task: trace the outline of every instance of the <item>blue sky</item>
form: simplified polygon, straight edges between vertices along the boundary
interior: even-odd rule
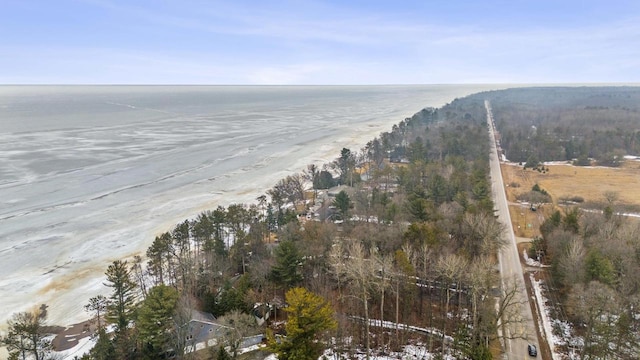
[[[640,1],[611,1],[514,0],[458,1],[454,0],[392,1],[246,1],[180,0],[0,0],[0,84],[375,84],[512,83],[549,83],[640,82]]]

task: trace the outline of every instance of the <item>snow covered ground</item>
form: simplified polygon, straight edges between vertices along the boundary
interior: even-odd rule
[[[568,353],[562,352],[557,348],[561,346],[566,347],[573,348],[582,344],[582,339],[574,334],[572,327],[568,322],[553,318],[551,309],[547,303],[548,299],[544,295],[545,291],[543,282],[540,280],[536,280],[533,274],[529,274],[535,299],[541,311],[539,315],[539,325],[541,333],[545,334],[552,354],[553,360],[578,360],[579,356],[573,353]]]
[[[430,353],[425,346],[417,345],[406,345],[401,352],[394,352],[384,355],[371,354],[369,358],[373,360],[428,360],[437,359],[436,354]],[[357,359],[359,360],[366,359],[366,355],[364,353],[352,354],[344,354],[336,353],[328,348],[318,360],[347,359]],[[446,360],[455,360],[456,358],[450,355],[446,355],[441,359]],[[266,357],[265,360],[275,360],[279,359],[273,354]]]
[[[69,360],[73,359],[77,356],[79,358],[83,356],[84,354],[88,354],[91,349],[95,346],[96,342],[95,338],[89,337],[85,337],[79,340],[78,345],[70,349],[63,351],[58,352],[54,352],[54,358],[61,360]]]
[[[523,257],[527,265],[533,267],[543,267],[543,266],[540,262],[533,259],[529,258],[528,254],[527,249],[523,249]]]

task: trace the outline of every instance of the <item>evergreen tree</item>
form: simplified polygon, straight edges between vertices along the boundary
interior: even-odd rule
[[[141,340],[145,343],[146,349],[151,350],[151,355],[156,355],[165,349],[169,341],[170,331],[174,325],[173,318],[178,302],[179,296],[178,292],[175,288],[164,285],[159,285],[150,289],[149,293],[138,309],[136,327],[139,332]]]
[[[131,278],[130,270],[126,261],[115,260],[108,268],[106,272],[107,282],[105,286],[112,288],[112,292],[109,298],[110,301],[105,316],[106,320],[116,326],[114,340],[114,346],[116,350],[117,357],[123,359],[128,359],[132,358],[135,348],[135,342],[128,330],[129,323],[134,319],[135,305],[135,296],[134,292],[136,285]]]
[[[211,312],[215,317],[219,317],[231,311],[236,310],[244,312],[250,311],[251,307],[247,302],[247,298],[246,296],[250,286],[248,276],[243,275],[235,282],[235,286],[232,286],[231,280],[226,282],[217,294],[210,293],[206,296],[205,303],[205,311]]]
[[[98,335],[96,343],[90,352],[91,359],[96,360],[110,360],[116,358],[116,354],[114,346],[112,342],[103,327],[98,330]]]
[[[92,313],[97,321],[97,326],[98,330],[103,328],[102,320],[106,312],[109,301],[106,297],[102,295],[98,295],[89,299],[89,303],[84,307],[85,311]]]
[[[107,282],[105,286],[112,288],[112,292],[109,298],[110,302],[107,307],[106,318],[109,322],[116,325],[116,332],[120,332],[126,329],[130,321],[133,320],[133,314],[135,306],[135,298],[134,291],[137,285],[131,280],[130,272],[126,261],[115,260],[108,268],[106,272]]]
[[[165,260],[170,250],[171,242],[171,236],[168,232],[156,237],[151,245],[147,250],[146,254],[148,259],[148,268],[150,273],[154,276],[155,284],[161,284],[165,283]]]
[[[353,185],[353,174],[355,169],[356,161],[355,154],[351,152],[351,150],[347,148],[342,148],[340,157],[335,161],[335,165],[340,173],[340,185]]]
[[[219,255],[226,256],[227,254],[224,240],[225,236],[225,226],[227,215],[226,210],[223,206],[218,206],[211,215],[211,219],[214,229],[214,245],[210,247]]]
[[[8,334],[0,339],[0,345],[6,346],[9,353],[9,359],[31,359],[31,355],[35,360],[43,360],[47,358],[48,353],[52,350],[51,341],[46,339],[46,335],[44,329],[45,311],[36,311],[35,313],[29,312],[23,312],[15,314],[9,319],[8,326]]]
[[[277,229],[277,218],[275,214],[274,215],[274,210],[272,205],[273,204],[269,203],[267,209],[267,213],[266,217],[267,227],[270,232],[276,231]]]
[[[219,346],[214,358],[216,360],[232,360],[232,358],[230,354],[228,353],[224,347],[224,346],[221,345]]]
[[[285,327],[286,337],[277,341],[272,333],[268,333],[268,345],[271,350],[277,353],[279,360],[317,360],[322,353],[325,346],[320,340],[320,336],[326,331],[337,327],[337,323],[333,317],[334,312],[330,304],[323,298],[303,288],[292,288],[286,294],[286,301],[288,305],[284,310],[289,316]]]
[[[9,353],[10,359],[17,359],[19,358],[26,359],[45,360],[52,349],[51,341],[46,338],[46,334],[44,330],[44,321],[46,317],[46,306],[42,306],[40,311],[32,312],[23,312],[14,314],[8,322],[8,334],[0,339],[0,345],[5,345]]]
[[[330,172],[326,170],[321,170],[318,174],[314,179],[313,186],[316,189],[328,189],[336,185],[336,183],[333,178],[333,177]]]
[[[275,249],[276,264],[273,267],[271,273],[271,277],[274,282],[283,286],[287,289],[299,284],[303,279],[300,269],[302,258],[294,242],[290,240],[284,241]]]
[[[348,219],[349,210],[351,207],[351,201],[349,195],[343,190],[336,195],[333,204],[337,209],[342,220]]]

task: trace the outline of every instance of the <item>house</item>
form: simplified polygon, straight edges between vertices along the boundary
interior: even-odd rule
[[[212,314],[196,310],[191,310],[192,318],[189,322],[189,331],[187,337],[187,342],[194,345],[196,349],[212,346],[216,345],[219,338],[220,338],[231,328],[217,323],[215,318]]]
[[[199,350],[207,347],[216,346],[219,341],[230,330],[234,328],[218,323],[213,315],[209,313],[196,310],[191,310],[191,319],[188,324],[189,330],[187,337],[187,342],[192,349]],[[259,326],[269,319],[273,306],[268,304],[257,303],[254,307],[252,313]],[[242,342],[251,342],[256,340],[252,338]],[[246,347],[242,344],[241,348]]]
[[[256,303],[252,309],[252,313],[257,322],[258,326],[262,326],[269,318],[272,310],[273,310],[273,306],[269,304],[261,303]]]

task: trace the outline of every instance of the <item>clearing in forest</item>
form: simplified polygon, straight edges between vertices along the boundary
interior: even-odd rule
[[[521,165],[513,164],[501,164],[508,200],[511,204],[510,209],[513,226],[516,236],[532,238],[539,235],[539,225],[543,222],[545,217],[549,216],[556,206],[563,204],[562,199],[571,199],[580,198],[584,201],[576,205],[590,208],[594,208],[607,203],[607,195],[614,194],[613,205],[622,206],[623,211],[629,211],[626,209],[640,208],[640,161],[627,161],[620,167],[584,167],[562,164],[544,165],[545,171],[541,172],[531,169],[524,170]],[[545,205],[536,212],[531,211],[528,206],[516,204],[518,194],[529,192],[536,183],[551,196],[554,206]]]

